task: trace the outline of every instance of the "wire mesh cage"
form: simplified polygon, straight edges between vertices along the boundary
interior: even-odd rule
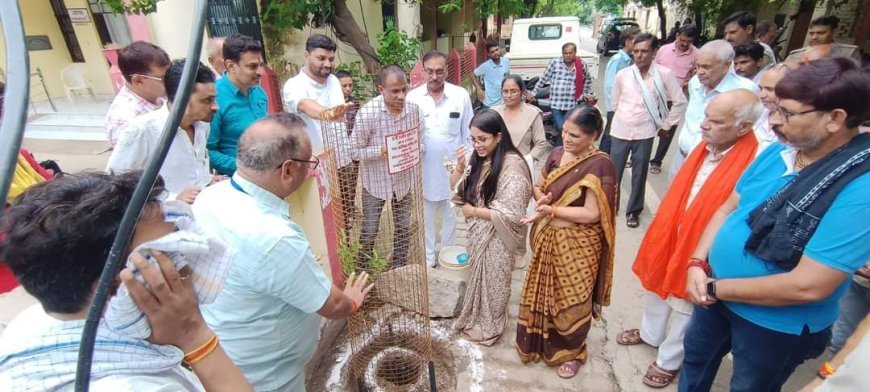
[[[345,113],[344,121],[322,120],[321,127],[323,134],[330,195],[333,205],[333,216],[339,240],[338,253],[344,277],[366,271],[375,285],[362,307],[348,319],[348,334],[352,349],[351,368],[361,390],[413,391],[429,389],[427,366],[431,360],[432,344],[429,321],[428,294],[423,225],[421,115],[417,107],[401,97],[378,96],[355,108],[356,113]]]

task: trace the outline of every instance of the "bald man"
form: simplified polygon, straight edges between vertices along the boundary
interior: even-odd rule
[[[217,78],[222,76],[226,69],[223,56],[223,44],[225,40],[225,37],[215,37],[208,40],[207,47],[207,59],[212,69],[215,73]]]
[[[659,388],[670,384],[675,378],[683,360],[683,336],[694,309],[686,294],[687,263],[700,239],[702,232],[717,210],[727,199],[741,174],[754,158],[757,145],[752,128],[763,110],[760,101],[753,91],[739,88],[717,95],[706,108],[704,119],[701,124],[702,142],[690,153],[666,194],[645,236],[632,269],[647,291],[644,311],[640,328],[625,330],[617,336],[617,343],[624,345],[646,344],[658,348],[657,359],[648,369],[642,381],[647,385]]]
[[[357,281],[351,274],[343,290],[332,283],[315,260],[304,232],[289,216],[289,206],[285,199],[299,188],[305,180],[309,170],[317,167],[319,161],[311,155],[311,144],[304,130],[305,122],[294,114],[280,113],[269,118],[255,122],[240,137],[237,158],[237,170],[230,180],[209,187],[199,194],[193,206],[194,213],[205,229],[237,250],[223,290],[212,305],[203,308],[203,317],[219,338],[228,355],[239,367],[257,391],[305,391],[304,367],[314,352],[320,327],[321,316],[333,319],[346,318],[360,306],[371,286],[364,287],[368,276],[363,272]]]
[[[831,58],[833,55],[833,48],[832,44],[820,44],[809,48],[809,49],[804,52],[799,61],[800,65],[804,65],[808,62]]]

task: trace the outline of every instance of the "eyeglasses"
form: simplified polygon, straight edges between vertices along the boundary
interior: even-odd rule
[[[141,74],[132,74],[131,77],[134,76],[140,76],[140,77],[156,81],[158,81],[162,82],[164,78],[147,75]]]
[[[446,69],[434,70],[424,68],[424,72],[428,75],[430,75],[430,76],[434,74],[435,76],[442,77],[446,75]]]
[[[794,116],[803,115],[815,112],[823,111],[819,109],[815,109],[799,112],[791,112],[776,104],[775,111],[778,115],[782,117],[785,122],[788,122],[790,118]]]
[[[480,137],[476,138],[471,136],[470,140],[472,145],[478,145],[478,144],[482,145],[487,143],[494,138],[490,137]]]
[[[318,158],[315,156],[311,156],[311,160],[305,160],[293,158],[289,158],[280,164],[277,168],[280,169],[287,160],[302,163],[307,163],[310,170],[316,170],[320,162]]]

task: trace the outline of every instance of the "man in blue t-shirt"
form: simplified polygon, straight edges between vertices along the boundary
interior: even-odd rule
[[[832,59],[813,62],[787,74],[775,87],[779,102],[770,117],[771,129],[783,143],[775,143],[763,152],[741,177],[731,197],[719,210],[709,224],[692,258],[688,262],[687,292],[696,306],[684,339],[685,356],[680,378],[679,391],[709,391],[723,356],[730,351],[734,358],[731,391],[779,391],[799,364],[822,354],[829,339],[831,327],[838,315],[838,301],[845,292],[852,274],[870,258],[870,196],[870,134],[859,134],[858,126],[870,117],[866,102],[870,101],[870,74],[862,72],[848,59]]]
[[[477,96],[483,105],[483,109],[490,108],[497,105],[503,104],[503,99],[501,93],[501,85],[504,77],[510,73],[510,61],[506,58],[502,58],[500,46],[496,41],[488,40],[486,46],[489,59],[477,67],[474,71],[474,76],[472,80],[477,92]],[[479,79],[483,80],[482,86]]]

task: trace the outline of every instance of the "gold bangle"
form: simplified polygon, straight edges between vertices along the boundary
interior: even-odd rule
[[[556,217],[557,206],[553,206],[551,212],[550,217],[551,219],[555,219]]]
[[[202,345],[191,352],[184,355],[183,362],[188,365],[192,365],[197,363],[206,357],[213,352],[216,348],[218,344],[218,339],[216,335],[211,335],[213,336],[209,339]]]

